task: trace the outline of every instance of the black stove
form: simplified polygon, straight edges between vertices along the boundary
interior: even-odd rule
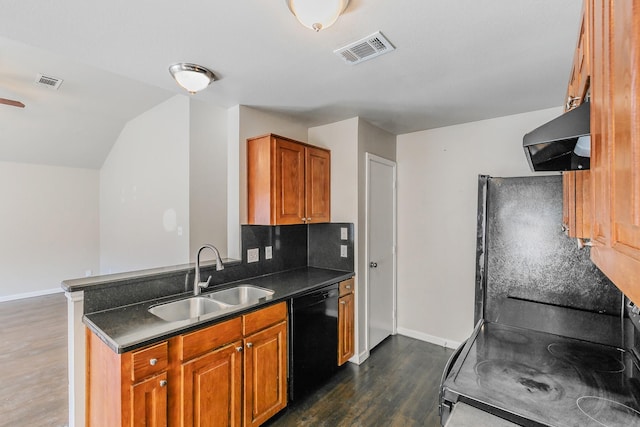
[[[640,388],[638,362],[633,354],[614,347],[583,341],[554,334],[489,322],[481,322],[472,337],[464,347],[443,385],[443,400],[450,405],[461,401],[524,426],[554,426],[599,427],[640,426]]]
[[[504,419],[521,426],[584,427],[640,427],[640,312],[590,260],[588,249],[581,249],[562,232],[562,178],[558,176],[503,178],[478,176],[478,216],[474,322],[476,326],[472,335],[452,356],[443,374],[440,402],[442,424],[465,426],[489,426],[504,425]],[[484,414],[475,418],[467,414]],[[479,422],[481,417],[491,421]]]

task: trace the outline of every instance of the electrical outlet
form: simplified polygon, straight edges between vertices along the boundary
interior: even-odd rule
[[[347,245],[341,245],[340,248],[340,256],[344,258],[346,258],[348,257],[347,250]]]
[[[341,240],[347,240],[348,238],[348,229],[345,227],[341,227]]]
[[[248,249],[247,252],[247,263],[259,262],[259,248],[255,248],[253,249]]]
[[[272,246],[266,246],[265,249],[265,259],[272,259],[273,256],[272,251]]]

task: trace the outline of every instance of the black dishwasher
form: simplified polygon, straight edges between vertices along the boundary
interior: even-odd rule
[[[329,378],[337,371],[338,321],[338,308],[339,284],[336,283],[292,299],[290,309],[289,378],[289,401],[292,402],[315,390],[320,384]]]

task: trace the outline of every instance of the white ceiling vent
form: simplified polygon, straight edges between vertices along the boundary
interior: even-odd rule
[[[56,90],[59,88],[63,81],[62,79],[41,74],[38,74],[35,81],[39,84],[43,85],[51,89]]]
[[[346,62],[353,65],[373,58],[392,51],[396,48],[384,37],[382,33],[379,31],[371,35],[341,48],[334,50],[334,53],[340,57]]]

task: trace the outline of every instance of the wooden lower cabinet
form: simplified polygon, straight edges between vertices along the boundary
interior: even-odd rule
[[[244,409],[244,426],[259,426],[286,406],[287,400],[287,321],[283,321],[262,331],[253,334],[245,338],[244,381],[245,388]]]
[[[355,326],[355,305],[354,284],[354,279],[352,278],[340,283],[340,293],[338,309],[338,365],[340,366],[347,362],[354,354]]]
[[[242,342],[238,341],[185,363],[181,367],[181,382],[182,426],[217,426],[240,427],[242,419]]]
[[[87,356],[86,423],[87,427],[120,426],[178,426],[185,427],[222,426],[235,427],[260,425],[287,405],[287,305],[282,302],[218,324],[172,338],[145,348],[121,354],[115,353],[87,328]]]
[[[166,341],[143,349],[121,354],[115,353],[94,334],[86,328],[86,360],[87,366],[86,403],[86,426],[145,426],[152,427],[168,425],[168,412],[167,408],[168,392],[167,388],[168,346]]]
[[[131,393],[132,399],[131,407],[132,407],[132,425],[144,427],[166,427],[168,424],[167,397],[168,399],[167,373],[165,372],[160,375],[155,376],[141,382],[133,385]]]

